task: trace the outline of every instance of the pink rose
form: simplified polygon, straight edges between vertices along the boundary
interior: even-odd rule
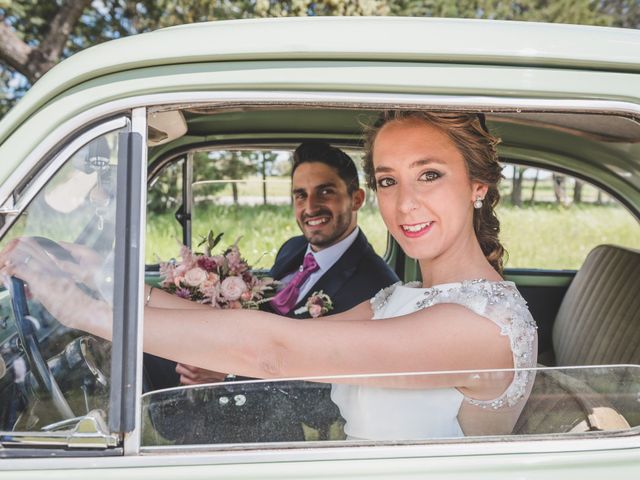
[[[252,299],[253,293],[249,291],[245,291],[240,297],[241,300],[245,302],[246,302]]]
[[[215,273],[209,273],[208,275],[207,282],[211,284],[212,285],[217,285],[219,282],[219,275]]]
[[[184,280],[186,284],[194,287],[198,287],[204,282],[208,279],[208,275],[206,271],[198,267],[196,267],[187,271],[184,276]]]
[[[316,318],[322,315],[322,306],[317,304],[314,304],[309,307],[309,313],[311,317]]]
[[[240,277],[234,276],[230,276],[223,280],[221,284],[221,292],[224,297],[229,300],[232,301],[238,300],[245,291],[247,291],[247,287],[244,281]]]
[[[218,284],[207,280],[199,287],[200,290],[207,300],[213,301],[214,298],[218,296],[219,291]]]

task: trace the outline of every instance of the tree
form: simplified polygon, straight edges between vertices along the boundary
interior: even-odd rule
[[[0,0],[0,118],[20,98],[25,91],[58,61],[89,46],[111,39],[179,24],[223,19],[317,15],[392,15],[479,18],[607,25],[640,29],[640,0],[429,0],[281,0],[48,0]]]
[[[512,184],[511,199],[511,203],[515,206],[520,207],[523,205],[522,196],[522,188],[524,176],[524,173],[527,168],[513,165],[513,170]]]
[[[638,28],[639,7],[638,0],[522,0],[518,1],[502,0],[398,0],[390,3],[390,10],[393,15],[425,16],[463,18],[480,18],[502,20],[515,20],[596,25],[612,25],[633,28]],[[626,19],[631,16],[631,21]]]
[[[60,60],[80,50],[107,40],[179,24],[223,19],[317,15],[384,15],[388,13],[387,0],[326,0],[322,1],[300,0],[277,1],[269,0],[60,0],[40,1],[36,0],[0,0],[0,119],[29,87]]]
[[[580,204],[582,201],[582,192],[584,184],[584,182],[580,180],[576,179],[575,178],[573,197],[573,203],[576,204]]]
[[[14,12],[5,10],[1,18],[0,27],[0,58],[11,68],[25,77],[29,83],[33,83],[56,64],[60,59],[71,34],[84,10],[90,5],[91,0],[63,0],[58,8],[53,2],[49,3],[25,2],[22,6],[15,2],[9,2],[9,6],[14,5]],[[25,14],[35,14],[30,24],[17,29],[18,20],[17,16],[18,12],[22,14],[23,19]],[[37,36],[39,41],[33,42]],[[51,21],[45,20],[51,17]]]
[[[253,160],[257,165],[257,170],[259,170],[262,178],[262,186],[263,204],[267,205],[268,201],[267,196],[267,177],[273,168],[273,166],[278,158],[278,154],[274,152],[258,151],[253,154]]]
[[[538,183],[539,179],[539,173],[540,173],[539,169],[536,169],[536,171],[534,179],[532,186],[532,188],[530,200],[530,204],[533,205],[535,204],[535,196]]]
[[[0,0],[0,118],[16,102],[29,87],[60,60],[91,45],[137,32],[136,17],[144,18],[145,12],[144,2],[129,2],[122,0],[103,0],[99,2],[90,0],[61,0],[57,2],[52,0],[44,2],[36,0]]]
[[[566,176],[561,174],[553,173],[552,176],[554,194],[557,202],[565,207],[569,206],[570,202],[566,190]]]

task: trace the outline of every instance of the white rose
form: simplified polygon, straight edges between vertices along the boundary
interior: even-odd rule
[[[184,280],[187,285],[195,287],[199,287],[202,283],[208,279],[208,275],[206,271],[198,267],[196,267],[187,271],[184,276]]]
[[[241,277],[235,276],[231,276],[222,281],[221,286],[220,285],[222,295],[227,299],[231,301],[238,300],[243,293],[247,290],[247,286]]]

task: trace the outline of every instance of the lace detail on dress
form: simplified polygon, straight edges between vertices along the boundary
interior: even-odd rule
[[[501,328],[501,334],[509,337],[514,361],[514,379],[507,389],[498,398],[491,400],[477,400],[465,396],[467,402],[480,407],[497,409],[506,405],[513,406],[525,395],[532,373],[527,370],[520,369],[534,367],[536,359],[533,351],[535,346],[536,326],[524,300],[514,285],[508,282],[494,282],[481,279],[461,282],[456,288],[426,288],[422,296],[416,304],[416,310],[426,308],[436,304],[447,303],[454,303],[462,305],[482,316],[491,320]]]
[[[401,280],[391,285],[380,290],[370,301],[374,313],[380,310],[386,305],[389,298],[398,286],[403,284]],[[409,285],[416,282],[411,282],[406,285]]]

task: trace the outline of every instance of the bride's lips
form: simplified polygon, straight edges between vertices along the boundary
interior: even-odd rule
[[[419,237],[427,233],[432,227],[434,223],[433,221],[427,221],[429,222],[424,222],[412,224],[401,224],[400,228],[402,232],[406,237],[413,238]]]

